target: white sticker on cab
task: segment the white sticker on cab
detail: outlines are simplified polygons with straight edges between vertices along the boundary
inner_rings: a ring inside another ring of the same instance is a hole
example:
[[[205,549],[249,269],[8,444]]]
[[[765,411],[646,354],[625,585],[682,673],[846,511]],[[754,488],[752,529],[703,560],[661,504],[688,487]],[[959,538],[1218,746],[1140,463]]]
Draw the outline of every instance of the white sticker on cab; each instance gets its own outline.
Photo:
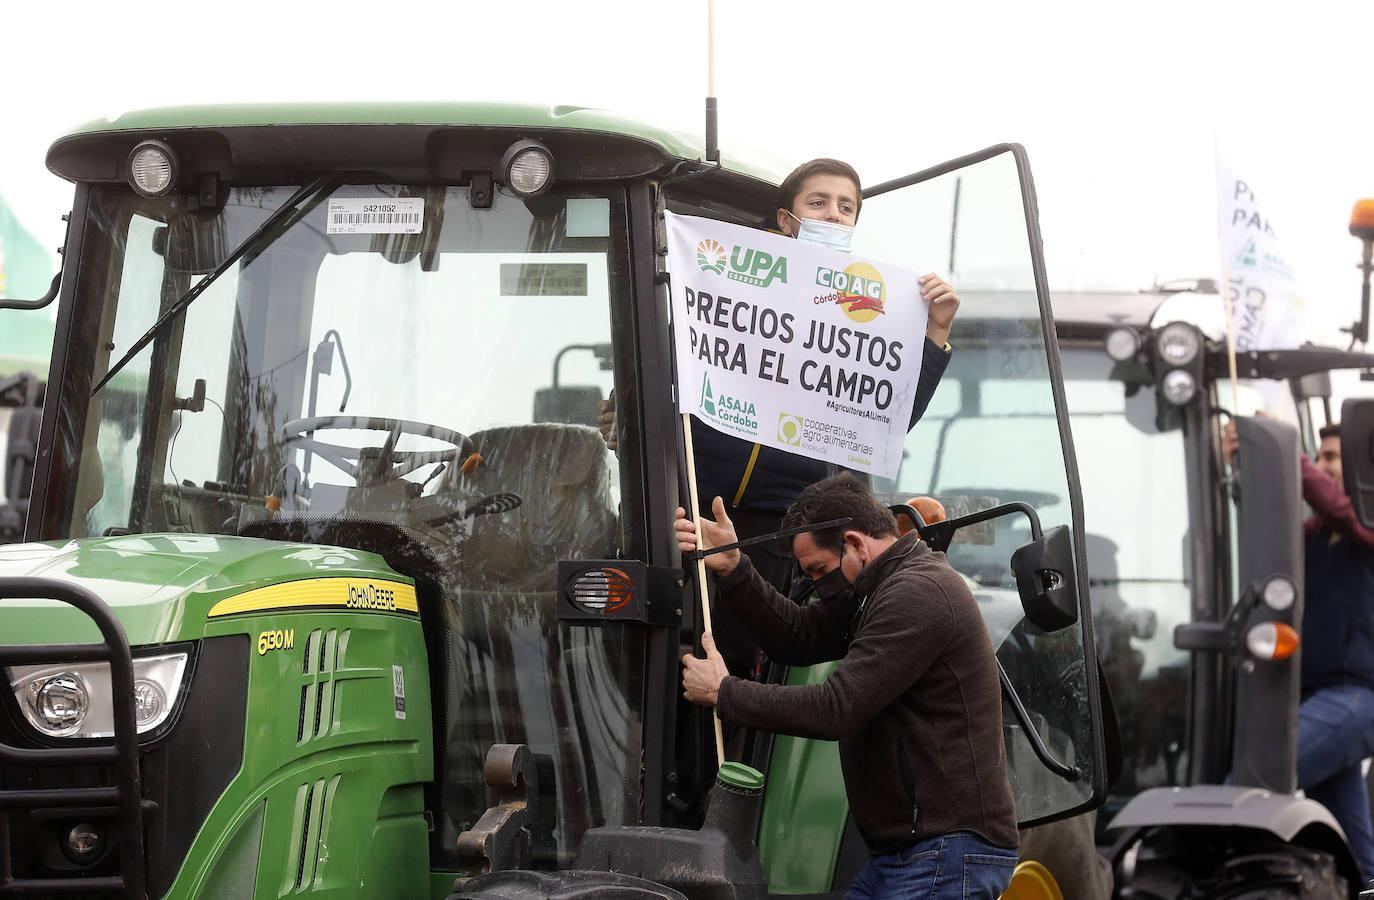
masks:
[[[392,665],[393,681],[393,690],[395,706],[395,718],[402,720],[406,719],[406,708],[404,678],[403,668],[398,665]]]
[[[327,234],[417,234],[421,232],[424,215],[424,198],[353,198],[330,198],[328,205]]]

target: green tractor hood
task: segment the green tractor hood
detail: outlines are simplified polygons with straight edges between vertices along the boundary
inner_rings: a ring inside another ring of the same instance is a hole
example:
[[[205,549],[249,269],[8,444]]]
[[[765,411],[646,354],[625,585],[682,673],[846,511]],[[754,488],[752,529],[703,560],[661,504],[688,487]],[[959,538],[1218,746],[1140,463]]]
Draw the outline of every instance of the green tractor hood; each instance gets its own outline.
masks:
[[[406,605],[413,607],[413,581],[393,572],[377,554],[341,548],[247,538],[178,534],[153,534],[72,540],[65,543],[30,543],[0,547],[0,577],[31,576],[55,578],[84,586],[112,608],[133,646],[200,639],[212,617],[300,605],[345,608],[334,598],[359,596],[375,583],[401,583]],[[0,599],[0,643],[12,645],[99,641],[101,637],[92,620],[65,603],[38,599]],[[240,600],[251,592],[263,602]]]

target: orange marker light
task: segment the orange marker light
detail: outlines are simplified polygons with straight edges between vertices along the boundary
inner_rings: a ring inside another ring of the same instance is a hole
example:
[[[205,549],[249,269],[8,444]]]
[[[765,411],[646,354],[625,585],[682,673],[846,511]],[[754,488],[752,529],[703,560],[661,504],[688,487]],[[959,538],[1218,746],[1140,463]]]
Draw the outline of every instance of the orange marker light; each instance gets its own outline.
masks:
[[[906,505],[913,507],[920,515],[926,526],[948,519],[944,506],[933,498],[925,496],[907,499]],[[897,519],[899,534],[904,535],[913,529],[914,525],[910,517],[900,515]]]
[[[1374,240],[1374,199],[1362,199],[1357,201],[1352,211],[1349,228],[1351,234],[1366,241]]]
[[[463,463],[460,470],[463,475],[471,474],[483,461],[483,457],[478,452],[473,452]]]
[[[1267,622],[1255,626],[1246,634],[1246,644],[1249,651],[1255,658],[1271,661],[1281,661],[1291,658],[1298,649],[1300,642],[1299,634],[1289,625],[1277,622]]]

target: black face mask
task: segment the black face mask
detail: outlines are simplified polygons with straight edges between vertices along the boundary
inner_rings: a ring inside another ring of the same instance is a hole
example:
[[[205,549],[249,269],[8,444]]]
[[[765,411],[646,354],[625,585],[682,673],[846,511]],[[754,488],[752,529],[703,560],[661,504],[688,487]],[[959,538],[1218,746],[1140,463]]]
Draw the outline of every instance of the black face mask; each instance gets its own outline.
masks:
[[[855,588],[842,571],[843,551],[841,557],[841,564],[814,582],[815,591],[822,600],[840,600],[852,595]]]

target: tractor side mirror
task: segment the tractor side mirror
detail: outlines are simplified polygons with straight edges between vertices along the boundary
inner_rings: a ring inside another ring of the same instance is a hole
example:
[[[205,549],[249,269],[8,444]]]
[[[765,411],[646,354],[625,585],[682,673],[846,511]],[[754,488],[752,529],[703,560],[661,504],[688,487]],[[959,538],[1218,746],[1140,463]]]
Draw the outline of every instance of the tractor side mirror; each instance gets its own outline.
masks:
[[[209,216],[191,210],[173,217],[168,225],[156,228],[153,237],[153,250],[162,257],[167,270],[178,274],[203,275],[213,271],[223,262],[226,252],[223,218],[217,215]]]
[[[1010,562],[1025,616],[1035,627],[1047,633],[1061,630],[1077,622],[1079,615],[1078,583],[1075,574],[1071,530],[1066,526],[1058,526],[1042,531],[1037,513],[1030,504],[1016,501],[955,518],[929,524],[917,523],[923,538],[932,549],[947,553],[956,531],[1016,513],[1029,519],[1031,540],[1012,553]],[[914,521],[919,517],[908,511],[902,511]]]
[[[1050,529],[1013,552],[1011,563],[1021,601],[1028,620],[1043,631],[1054,632],[1074,624],[1078,619],[1078,592],[1073,563],[1072,538],[1069,527],[1061,525]]]
[[[1341,450],[1344,487],[1353,504],[1358,519],[1365,527],[1374,528],[1374,399],[1348,399],[1343,402],[1341,410]]]
[[[602,399],[601,389],[596,386],[561,386],[537,389],[534,398],[533,422],[544,422],[582,425],[596,427],[599,413],[598,404]]]

